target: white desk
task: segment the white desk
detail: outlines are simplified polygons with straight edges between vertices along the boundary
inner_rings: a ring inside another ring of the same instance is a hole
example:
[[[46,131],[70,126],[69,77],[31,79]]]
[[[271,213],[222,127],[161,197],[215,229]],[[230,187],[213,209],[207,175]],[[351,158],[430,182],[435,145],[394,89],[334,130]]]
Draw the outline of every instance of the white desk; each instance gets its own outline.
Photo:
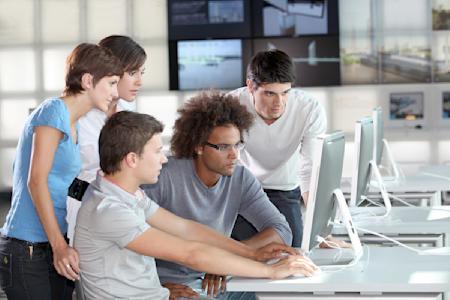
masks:
[[[442,205],[442,192],[450,191],[450,180],[442,178],[421,174],[418,174],[413,176],[406,176],[405,178],[396,180],[385,180],[384,183],[388,192],[395,194],[400,197],[403,195],[408,196],[408,194],[415,194],[420,198],[422,194],[428,198],[431,198],[430,205]],[[350,194],[351,190],[351,178],[343,178],[341,188],[344,193]],[[370,187],[370,192],[377,192],[379,191],[375,188]],[[391,201],[395,204],[395,200]]]
[[[354,221],[355,225],[363,228],[397,238],[401,239],[402,236],[406,237],[409,235],[411,239],[416,238],[418,243],[426,243],[426,237],[432,235],[442,236],[442,244],[436,244],[436,246],[450,246],[450,206],[439,206],[434,209],[431,207],[393,207],[389,216],[382,218],[367,218],[355,216]],[[371,207],[360,207],[356,210],[377,213],[383,212],[385,208]],[[338,235],[347,235],[345,228],[335,226],[333,230],[333,234]],[[370,235],[359,232],[362,241],[364,242],[366,236]],[[355,211],[355,208],[350,209]]]
[[[431,165],[420,168],[419,173],[419,174],[437,177],[437,178],[441,177],[442,179],[446,179],[450,182],[450,165]]]
[[[448,180],[450,183],[450,165],[446,164],[448,165],[432,165],[424,167],[419,170],[419,174],[425,175],[425,176],[437,178],[441,180]],[[443,200],[442,198],[444,204],[448,204],[450,201],[447,191],[448,193],[450,190],[447,189],[443,194]]]
[[[339,296],[350,292],[353,297],[360,298],[371,296],[370,299],[401,299],[411,295],[422,296],[426,299],[436,299],[438,294],[450,291],[450,258],[440,256],[421,256],[404,248],[394,247],[365,247],[362,259],[354,266],[338,271],[322,271],[322,273],[309,278],[292,278],[280,280],[237,278],[232,278],[227,285],[227,291],[255,291],[260,299],[281,299],[285,296],[289,299],[311,299],[311,296],[326,296],[327,299],[335,296]],[[274,296],[278,298],[267,298]]]

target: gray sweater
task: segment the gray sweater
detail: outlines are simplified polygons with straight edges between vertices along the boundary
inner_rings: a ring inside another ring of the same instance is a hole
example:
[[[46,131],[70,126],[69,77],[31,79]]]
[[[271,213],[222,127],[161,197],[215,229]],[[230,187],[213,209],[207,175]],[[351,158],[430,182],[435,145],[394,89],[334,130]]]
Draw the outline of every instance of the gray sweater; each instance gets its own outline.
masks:
[[[168,162],[164,165],[157,184],[142,186],[148,196],[162,207],[183,218],[190,219],[206,225],[230,237],[238,213],[246,219],[259,231],[272,227],[282,238],[286,244],[291,245],[292,234],[286,219],[269,200],[257,179],[244,166],[237,166],[231,176],[222,176],[214,186],[209,188],[200,180],[195,171],[193,160],[183,159],[176,159],[171,157]],[[203,274],[183,266],[162,260],[157,260],[158,274],[162,283],[170,282],[185,283],[201,277]]]

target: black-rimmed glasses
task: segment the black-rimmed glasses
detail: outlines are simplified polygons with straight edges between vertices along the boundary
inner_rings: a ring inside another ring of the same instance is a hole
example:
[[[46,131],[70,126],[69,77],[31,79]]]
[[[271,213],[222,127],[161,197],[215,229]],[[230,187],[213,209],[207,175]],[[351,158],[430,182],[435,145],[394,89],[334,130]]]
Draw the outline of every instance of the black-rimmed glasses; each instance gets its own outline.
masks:
[[[214,144],[207,142],[205,142],[205,146],[206,145],[217,150],[221,152],[225,152],[231,149],[232,148],[236,149],[238,151],[242,150],[245,146],[245,143],[242,141],[239,142],[233,145],[231,144]]]

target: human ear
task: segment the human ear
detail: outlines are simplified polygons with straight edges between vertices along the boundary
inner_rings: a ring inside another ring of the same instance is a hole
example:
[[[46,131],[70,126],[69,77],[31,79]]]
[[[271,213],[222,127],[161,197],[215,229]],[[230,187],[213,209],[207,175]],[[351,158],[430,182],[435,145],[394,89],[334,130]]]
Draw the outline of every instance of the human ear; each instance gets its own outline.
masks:
[[[89,73],[84,73],[81,78],[81,84],[83,89],[89,89],[93,87],[93,76]]]
[[[137,154],[133,152],[129,152],[125,157],[124,160],[126,164],[129,168],[135,168],[137,165]]]

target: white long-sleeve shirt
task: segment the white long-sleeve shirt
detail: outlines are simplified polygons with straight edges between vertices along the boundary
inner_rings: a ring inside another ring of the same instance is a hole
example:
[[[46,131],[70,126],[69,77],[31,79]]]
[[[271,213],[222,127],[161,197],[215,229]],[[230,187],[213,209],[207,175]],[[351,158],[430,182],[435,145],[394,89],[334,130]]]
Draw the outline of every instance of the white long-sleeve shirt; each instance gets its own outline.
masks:
[[[97,172],[100,168],[99,161],[98,143],[100,132],[106,121],[107,117],[106,113],[97,109],[93,109],[86,114],[86,115],[79,119],[79,135],[80,153],[82,161],[81,173],[76,177],[87,182],[91,182],[96,179]],[[129,110],[134,111],[135,102],[129,103],[119,98],[117,105],[117,111]]]
[[[292,89],[289,93],[284,113],[273,123],[269,125],[256,113],[252,96],[246,86],[233,91],[229,93],[238,97],[241,103],[245,105],[249,111],[255,115],[255,122],[245,137],[246,147],[241,151],[240,162],[253,172],[265,189],[272,189],[288,191],[300,186],[302,193],[308,191],[309,187],[314,149],[314,138],[326,131],[327,124],[325,111],[319,102],[303,91],[298,89]]]

